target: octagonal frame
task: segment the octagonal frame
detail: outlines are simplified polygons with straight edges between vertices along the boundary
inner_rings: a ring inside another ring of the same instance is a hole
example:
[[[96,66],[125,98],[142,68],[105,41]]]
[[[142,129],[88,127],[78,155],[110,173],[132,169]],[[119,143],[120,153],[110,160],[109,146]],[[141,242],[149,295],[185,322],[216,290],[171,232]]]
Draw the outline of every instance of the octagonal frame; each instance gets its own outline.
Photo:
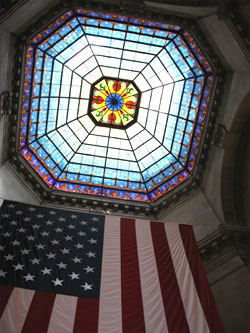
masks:
[[[14,74],[13,87],[14,95],[13,99],[14,105],[14,110],[10,125],[12,134],[10,138],[9,156],[14,166],[18,168],[21,177],[25,177],[38,195],[42,198],[43,202],[68,202],[68,204],[75,205],[93,210],[97,205],[101,207],[111,207],[114,211],[125,212],[135,213],[144,216],[144,214],[155,216],[159,214],[162,208],[165,208],[172,204],[179,198],[193,190],[200,182],[205,163],[212,132],[211,130],[206,133],[206,144],[204,145],[205,134],[202,138],[201,144],[197,158],[197,163],[191,178],[154,203],[125,202],[119,201],[115,199],[95,198],[86,195],[84,200],[81,195],[70,193],[60,193],[49,190],[41,180],[34,172],[31,167],[24,162],[22,157],[18,153],[18,143],[15,133],[13,137],[13,128],[17,128],[17,132],[19,136],[18,123],[18,113],[20,97],[20,87],[23,59],[22,54],[24,50],[24,46],[23,41],[29,37],[31,28],[35,36],[37,30],[41,30],[41,22],[46,25],[48,21],[52,21],[55,16],[58,17],[59,10],[65,13],[65,7],[71,6],[63,3],[63,10],[61,6],[55,6],[50,12],[43,16],[18,39],[16,48],[19,50],[15,59],[15,66],[16,70]],[[203,44],[202,50],[205,55],[210,61],[215,71],[216,77],[212,95],[211,96],[214,102],[210,103],[210,113],[206,120],[205,128],[212,128],[218,112],[218,105],[224,90],[224,85],[226,78],[222,63],[212,50],[205,37],[194,22],[185,18],[171,16],[155,11],[148,11],[141,16],[161,22],[167,21],[169,23],[185,25],[201,48],[201,40]],[[108,12],[123,14],[128,14],[128,10],[124,11],[114,4],[108,7]],[[92,3],[88,9],[106,11],[106,3],[100,3],[98,4]],[[81,1],[76,1],[76,7],[79,7]],[[136,17],[140,16],[137,12]]]
[[[89,102],[88,109],[88,114],[92,120],[97,126],[106,127],[117,129],[126,129],[130,127],[132,125],[136,123],[138,116],[138,111],[140,103],[141,97],[141,92],[140,90],[135,83],[131,80],[119,78],[103,76],[103,77],[100,78],[91,85]],[[111,79],[119,81],[125,81],[129,83],[127,84],[132,84],[136,89],[138,92],[138,98],[136,106],[135,115],[133,120],[127,124],[125,125],[119,126],[112,124],[107,124],[98,122],[95,118],[91,113],[91,98],[92,98],[95,87],[96,84],[103,80],[104,79]]]

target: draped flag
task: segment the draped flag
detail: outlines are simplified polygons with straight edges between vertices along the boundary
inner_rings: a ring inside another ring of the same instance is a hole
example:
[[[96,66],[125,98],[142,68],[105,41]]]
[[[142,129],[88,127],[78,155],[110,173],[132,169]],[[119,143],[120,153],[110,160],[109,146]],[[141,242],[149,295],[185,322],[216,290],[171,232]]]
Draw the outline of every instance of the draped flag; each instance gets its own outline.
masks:
[[[215,305],[201,262],[191,226],[174,223],[168,223],[106,215],[107,216],[36,206],[4,201],[0,213],[0,333],[39,332],[84,332],[117,333],[121,332],[178,333],[222,333],[223,329]]]

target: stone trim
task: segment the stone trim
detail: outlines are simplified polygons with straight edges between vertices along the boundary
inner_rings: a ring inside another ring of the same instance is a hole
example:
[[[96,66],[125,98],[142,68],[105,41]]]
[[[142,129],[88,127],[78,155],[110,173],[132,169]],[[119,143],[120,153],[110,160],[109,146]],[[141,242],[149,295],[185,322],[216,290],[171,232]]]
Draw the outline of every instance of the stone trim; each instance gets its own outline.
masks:
[[[21,7],[26,3],[29,1],[27,0],[0,0],[0,24],[10,16]]]
[[[229,261],[236,256],[240,256],[244,264],[250,269],[250,228],[231,225],[220,225],[218,229],[213,233],[203,239],[197,243],[203,263],[205,270],[207,274],[219,267],[223,264]]]

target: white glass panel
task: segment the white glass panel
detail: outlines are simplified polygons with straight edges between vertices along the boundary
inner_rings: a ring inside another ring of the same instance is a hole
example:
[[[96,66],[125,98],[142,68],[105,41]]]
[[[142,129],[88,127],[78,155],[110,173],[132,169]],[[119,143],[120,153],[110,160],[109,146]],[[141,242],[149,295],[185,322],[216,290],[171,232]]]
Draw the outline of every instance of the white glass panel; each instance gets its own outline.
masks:
[[[90,84],[92,84],[99,79],[102,75],[102,74],[99,67],[97,68],[92,71],[87,75],[86,74],[85,78]]]
[[[107,67],[100,66],[102,67],[100,67],[103,74],[105,76],[117,77],[119,72],[119,69],[115,68]]]
[[[143,76],[143,75],[140,74],[136,77],[135,82],[136,84],[141,91],[142,92],[147,90],[151,88],[151,87]]]
[[[95,126],[95,125],[89,117],[90,116],[86,115],[80,118],[79,119],[79,120],[84,127],[88,132],[92,131],[92,130]]]
[[[153,89],[152,92],[150,107],[151,110],[155,110],[158,111],[162,95],[163,88],[161,87],[159,88]]]
[[[110,132],[110,129],[106,127],[104,127],[96,126],[93,131],[92,133],[95,135],[100,136],[98,135],[103,136],[109,136]]]
[[[134,124],[127,129],[126,131],[129,139],[136,135],[137,134],[141,131],[143,130],[143,128],[140,124],[136,123]]]
[[[162,98],[160,106],[160,112],[167,113],[169,112],[169,107],[171,99],[173,88],[173,84],[169,84],[169,85],[164,86]]]
[[[157,120],[158,114],[158,112],[153,111],[149,111],[148,114],[147,124],[146,127],[149,132],[153,134],[154,134]]]
[[[137,120],[140,125],[144,126],[146,125],[146,121],[147,117],[148,109],[140,108],[138,113],[138,117]]]
[[[124,79],[134,80],[135,78],[138,74],[139,73],[135,71],[121,70],[120,71],[119,78]]]
[[[123,139],[127,139],[127,136],[125,130],[115,129],[112,128],[110,134],[111,137],[119,138]]]
[[[70,121],[76,118],[77,116],[78,109],[78,105],[79,101],[76,99],[70,99],[69,108],[68,115],[68,119],[66,120]]]
[[[82,83],[81,98],[89,98],[90,91],[91,85],[84,79],[83,78]]]
[[[79,108],[78,113],[78,117],[79,117],[83,116],[87,114],[88,102],[87,100],[80,100]]]

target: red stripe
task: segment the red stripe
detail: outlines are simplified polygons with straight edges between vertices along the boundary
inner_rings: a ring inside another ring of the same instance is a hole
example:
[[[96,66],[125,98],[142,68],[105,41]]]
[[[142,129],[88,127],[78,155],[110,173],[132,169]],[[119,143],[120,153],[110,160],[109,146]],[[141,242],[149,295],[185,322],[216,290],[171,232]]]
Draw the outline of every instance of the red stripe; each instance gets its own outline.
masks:
[[[182,301],[174,268],[166,235],[164,225],[164,223],[158,222],[151,222],[151,230],[153,242],[160,283],[163,301],[168,328],[169,332],[179,332],[184,333],[189,332],[189,329]]]
[[[0,319],[2,315],[10,297],[12,292],[14,288],[11,286],[4,285],[0,285]]]
[[[211,332],[216,333],[222,333],[224,332],[222,324],[218,314],[212,292],[211,292],[205,272],[202,263],[196,242],[193,232],[192,226],[184,225],[179,225],[179,229],[186,254],[194,280],[199,298],[209,326]]]
[[[48,293],[39,291],[37,291],[34,295],[27,315],[23,326],[22,333],[38,332],[37,333],[47,332],[48,327],[52,311],[55,298],[56,295],[52,293]]]
[[[122,307],[122,318],[123,332],[129,332],[127,333],[138,332],[145,332],[145,328],[143,308],[143,303],[142,299],[140,278],[138,256],[137,246],[136,239],[135,220],[122,218],[121,221],[121,285]]]
[[[78,298],[77,306],[76,310],[74,328],[73,332],[76,333],[80,333],[85,332],[94,333],[98,331],[98,325],[99,303],[99,299],[83,298]]]

